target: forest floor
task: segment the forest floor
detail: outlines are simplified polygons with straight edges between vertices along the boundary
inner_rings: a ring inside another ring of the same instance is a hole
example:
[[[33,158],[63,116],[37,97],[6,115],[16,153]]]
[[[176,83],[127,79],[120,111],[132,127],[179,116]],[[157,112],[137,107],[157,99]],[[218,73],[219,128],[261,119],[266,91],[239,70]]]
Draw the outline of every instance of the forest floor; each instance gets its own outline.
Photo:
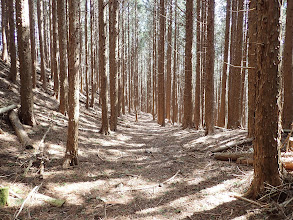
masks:
[[[7,114],[0,115],[0,126],[4,133],[0,134],[0,186],[8,186],[15,195],[11,195],[9,205],[0,210],[0,219],[13,219],[30,192],[38,185],[38,192],[34,192],[26,201],[24,206],[17,219],[145,219],[184,219],[188,220],[199,219],[265,219],[268,214],[261,211],[258,206],[235,198],[234,195],[241,195],[249,186],[253,174],[251,166],[241,165],[231,162],[216,161],[213,157],[211,151],[211,146],[217,146],[228,141],[242,138],[246,136],[246,130],[217,130],[214,135],[204,136],[204,131],[191,129],[182,130],[180,126],[167,123],[165,127],[161,127],[153,120],[151,114],[139,113],[137,123],[133,114],[129,114],[119,117],[118,132],[113,132],[108,136],[100,135],[99,130],[101,123],[101,112],[96,103],[94,108],[86,109],[84,105],[84,97],[81,96],[79,136],[79,165],[68,169],[62,167],[67,135],[67,118],[58,112],[58,103],[52,95],[38,87],[34,90],[35,96],[35,116],[39,124],[33,128],[24,126],[30,137],[37,146],[50,126],[51,127],[44,141],[45,171],[41,179],[38,173],[39,165],[33,163],[28,172],[24,173],[30,161],[36,153],[22,148],[7,118]],[[13,103],[19,103],[18,86],[9,84],[4,66],[0,65],[0,106],[6,106]],[[61,207],[55,207],[37,198],[36,194],[41,194],[55,198],[64,199],[66,203]]]

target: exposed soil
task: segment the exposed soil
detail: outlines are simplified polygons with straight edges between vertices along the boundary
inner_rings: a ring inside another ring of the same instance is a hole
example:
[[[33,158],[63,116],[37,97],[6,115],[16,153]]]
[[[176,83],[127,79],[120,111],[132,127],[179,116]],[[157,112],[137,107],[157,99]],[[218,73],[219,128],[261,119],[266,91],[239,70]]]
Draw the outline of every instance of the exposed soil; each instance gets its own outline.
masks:
[[[165,127],[161,127],[153,120],[150,114],[140,113],[136,123],[134,114],[129,114],[119,117],[118,132],[112,132],[110,136],[100,135],[99,130],[101,123],[101,112],[97,102],[94,108],[84,109],[84,98],[81,94],[81,99],[79,135],[79,159],[80,165],[69,169],[62,168],[62,164],[65,150],[67,129],[67,117],[57,112],[58,104],[55,98],[38,87],[35,91],[35,114],[38,124],[35,128],[25,127],[31,139],[38,145],[47,130],[52,126],[40,148],[44,149],[45,171],[43,178],[40,178],[38,161],[34,160],[32,167],[23,175],[31,160],[38,153],[23,149],[7,119],[7,114],[0,115],[0,126],[4,133],[0,135],[0,185],[7,186],[23,199],[10,195],[10,204],[0,210],[0,219],[12,219],[29,193],[35,186],[39,186],[38,193],[65,200],[65,204],[61,207],[56,207],[39,200],[33,195],[26,203],[17,219],[21,219],[168,219],[265,219],[268,215],[258,209],[259,207],[248,202],[236,199],[233,195],[241,195],[249,186],[252,176],[252,167],[229,162],[217,161],[213,159],[211,151],[212,147],[218,146],[230,140],[246,137],[246,130],[217,130],[213,136],[204,136],[204,130],[182,130],[180,126],[167,123]],[[11,85],[8,81],[4,67],[1,63],[0,80],[0,106],[6,106],[13,103],[19,103],[18,85]],[[242,147],[235,150],[241,151]]]

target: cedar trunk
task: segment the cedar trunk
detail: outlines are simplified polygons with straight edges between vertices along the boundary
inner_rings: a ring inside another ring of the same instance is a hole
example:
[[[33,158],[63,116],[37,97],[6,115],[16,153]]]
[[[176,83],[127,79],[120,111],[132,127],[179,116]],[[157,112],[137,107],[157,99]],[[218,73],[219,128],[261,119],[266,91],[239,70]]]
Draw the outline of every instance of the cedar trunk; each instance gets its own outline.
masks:
[[[222,77],[221,90],[221,94],[220,111],[218,121],[218,125],[221,127],[225,127],[226,109],[226,94],[227,74],[227,64],[228,60],[229,44],[230,23],[230,18],[231,10],[230,12],[231,4],[231,0],[227,0],[226,13],[226,21],[225,38],[224,55],[223,70]]]
[[[111,113],[110,128],[113,132],[117,130],[117,120],[118,108],[118,104],[117,79],[118,81],[117,74],[117,63],[116,56],[117,34],[117,7],[118,3],[117,0],[110,0],[109,5],[109,62],[110,84],[110,95]],[[136,99],[138,98],[137,96]]]
[[[32,64],[31,66],[32,70],[32,74],[33,88],[37,87],[36,86],[36,54],[35,37],[35,10],[34,1],[30,0],[29,3],[29,12],[30,28],[30,32],[31,50],[31,60]]]
[[[107,103],[107,78],[105,70],[105,33],[104,12],[104,2],[103,0],[99,0],[98,2],[99,14],[99,61],[99,74],[101,78],[101,91],[102,111],[102,124],[100,132],[103,134],[108,135],[109,133],[109,124],[107,114],[108,110]]]
[[[10,73],[10,77],[11,81],[15,83],[16,81],[17,73],[16,58],[16,54],[15,35],[15,27],[14,8],[14,1],[12,0],[8,0],[10,1],[7,1],[9,13],[8,12],[9,20],[9,26],[10,46],[10,60],[11,64]]]
[[[70,165],[73,166],[78,164],[78,135],[79,113],[79,53],[79,27],[78,12],[80,1],[78,0],[70,0],[68,5],[69,9],[69,51],[68,56],[69,72],[68,77],[69,81],[68,106],[68,118],[69,116],[68,125],[68,132],[66,150],[65,161],[64,165],[66,166]]]
[[[185,77],[184,98],[184,112],[183,129],[193,127],[192,114],[192,61],[192,52],[193,30],[193,0],[187,0],[186,3],[186,24],[185,29],[186,27],[185,56]]]
[[[33,99],[32,82],[31,59],[30,36],[29,17],[28,4],[28,0],[16,0],[16,12],[17,34],[18,48],[18,52],[20,67],[20,84],[21,82],[20,91],[20,99],[21,103],[20,114],[20,119],[23,123],[31,126],[35,124],[33,106]]]
[[[46,27],[43,26],[43,14],[41,5],[41,1],[37,1],[37,11],[38,23],[39,41],[40,56],[41,60],[41,74],[42,86],[44,90],[46,90],[47,84],[46,74],[45,69],[45,58],[44,47],[44,43],[46,44],[44,41],[42,29]]]
[[[214,16],[215,4],[214,0],[208,0],[208,7],[207,28],[207,47],[206,66],[206,71],[205,99],[205,116],[206,130],[206,134],[212,134],[214,131],[214,59],[215,55],[214,44]]]
[[[58,29],[59,35],[58,33],[59,41],[60,61],[60,103],[59,110],[62,114],[66,114],[67,108],[67,99],[68,101],[67,94],[67,64],[66,60],[67,60],[66,54],[67,50],[67,41],[66,20],[66,14],[65,1],[67,0],[59,0],[57,1],[58,19]]]
[[[160,0],[160,15],[159,19],[160,27],[159,25],[160,31],[158,46],[158,96],[158,122],[161,126],[165,126],[165,88],[164,83],[165,85],[164,78],[164,69],[165,47],[164,49],[165,41],[165,2],[164,0]]]
[[[277,147],[278,125],[278,112],[277,97],[279,93],[278,67],[279,61],[278,56],[280,43],[278,38],[279,36],[279,23],[280,9],[278,1],[267,1],[257,0],[257,43],[257,78],[255,122],[254,157],[254,178],[247,196],[254,198],[256,198],[264,192],[265,188],[265,183],[269,184],[273,186],[277,186],[281,184],[278,168],[278,154]]]
[[[283,117],[283,128],[286,129],[290,129],[291,127],[291,123],[293,123],[293,95],[292,82],[293,68],[292,64],[293,42],[293,4],[292,0],[291,1],[287,1],[287,12],[286,27],[285,42],[283,58],[283,69],[282,74],[283,72],[284,92],[284,96]]]

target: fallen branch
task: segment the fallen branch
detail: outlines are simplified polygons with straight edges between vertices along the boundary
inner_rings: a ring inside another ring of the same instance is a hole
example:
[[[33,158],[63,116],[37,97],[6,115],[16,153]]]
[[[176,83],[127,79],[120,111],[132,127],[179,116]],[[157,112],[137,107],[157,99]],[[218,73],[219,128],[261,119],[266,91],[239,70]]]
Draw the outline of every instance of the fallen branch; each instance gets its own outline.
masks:
[[[37,192],[37,191],[40,187],[41,185],[37,186],[35,186],[32,191],[31,191],[23,202],[18,212],[16,214],[15,212],[14,219],[15,220],[16,220],[19,215],[24,207],[25,203],[32,197],[35,192]]]
[[[34,145],[33,145],[31,140],[28,136],[21,123],[15,111],[13,109],[9,114],[9,118],[16,133],[22,145],[23,146],[27,149],[34,149]]]
[[[241,196],[235,195],[233,195],[233,197],[239,199],[243,201],[248,202],[255,205],[262,207],[265,207],[269,205],[265,204],[267,205],[264,205],[260,203],[246,198]]]
[[[240,146],[246,144],[252,144],[253,139],[251,138],[247,138],[249,139],[245,139],[240,141],[235,141],[229,142],[226,144],[218,147],[211,151],[214,153],[219,152],[221,152],[228,149],[232,148],[236,146]]]
[[[2,114],[6,112],[8,112],[14,109],[19,107],[19,106],[14,104],[12,105],[8,105],[10,106],[0,108],[0,114]]]
[[[61,207],[65,202],[65,200],[61,199],[57,199],[43,194],[37,193],[35,196],[35,198],[43,201],[53,206],[57,207]]]

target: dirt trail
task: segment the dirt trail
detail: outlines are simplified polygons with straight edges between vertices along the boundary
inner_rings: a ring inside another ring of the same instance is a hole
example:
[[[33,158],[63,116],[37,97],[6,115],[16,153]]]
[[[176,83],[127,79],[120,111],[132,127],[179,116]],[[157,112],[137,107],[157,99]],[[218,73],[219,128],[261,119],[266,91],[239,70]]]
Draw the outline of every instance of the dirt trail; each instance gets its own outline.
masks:
[[[140,113],[136,123],[134,114],[129,114],[119,118],[118,131],[106,136],[99,134],[101,113],[96,104],[94,109],[84,109],[84,98],[81,94],[81,109],[79,135],[79,152],[80,166],[64,170],[61,165],[65,150],[67,129],[67,117],[57,112],[58,104],[54,97],[43,91],[40,87],[35,90],[35,114],[39,124],[35,128],[25,127],[30,137],[37,145],[50,125],[52,127],[45,140],[44,150],[45,160],[45,172],[42,180],[38,174],[39,168],[38,163],[33,163],[26,176],[22,175],[28,166],[33,154],[22,149],[4,114],[0,118],[0,124],[5,133],[0,135],[0,185],[10,186],[11,189],[24,199],[11,196],[10,206],[0,209],[0,219],[13,219],[13,215],[17,211],[28,194],[36,186],[40,186],[39,193],[66,200],[65,204],[61,208],[53,207],[34,197],[30,198],[21,213],[18,219],[168,219],[246,219],[253,215],[253,211],[248,211],[257,208],[249,203],[237,200],[231,196],[241,193],[249,184],[253,168],[243,165],[238,165],[234,163],[215,161],[211,155],[211,147],[246,135],[245,130],[225,131],[216,131],[216,135],[204,137],[204,130],[197,131],[193,129],[182,130],[180,126],[167,123],[165,127],[161,127],[153,120],[150,114]],[[4,73],[0,71],[1,77],[0,83],[1,89],[0,104],[4,105],[12,103],[18,103],[17,86],[10,86]]]

